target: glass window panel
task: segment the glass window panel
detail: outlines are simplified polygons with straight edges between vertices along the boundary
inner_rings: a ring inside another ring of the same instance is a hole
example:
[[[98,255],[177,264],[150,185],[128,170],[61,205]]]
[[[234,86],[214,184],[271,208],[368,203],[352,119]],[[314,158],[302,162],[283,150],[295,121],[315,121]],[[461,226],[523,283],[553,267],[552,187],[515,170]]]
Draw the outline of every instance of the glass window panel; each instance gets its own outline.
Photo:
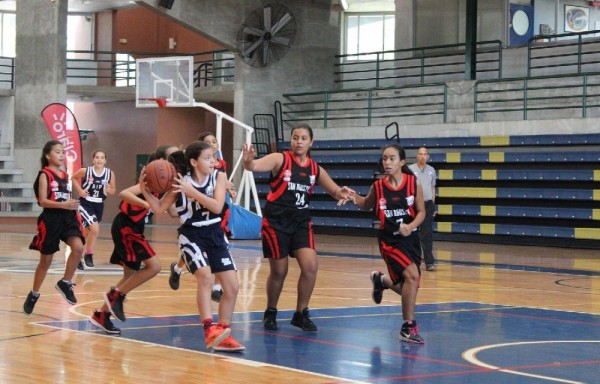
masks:
[[[379,15],[365,15],[360,17],[359,34],[359,52],[374,52],[383,50],[383,16]],[[361,55],[361,59],[366,60],[375,60],[378,56],[374,54],[370,55]]]
[[[354,54],[358,53],[358,40],[359,30],[358,26],[359,16],[348,16],[347,19],[346,45],[346,54]],[[351,57],[347,60],[355,60],[355,57]]]
[[[384,20],[384,29],[383,33],[384,39],[384,48],[383,46],[384,51],[393,51],[395,48],[395,16],[391,15],[386,15]],[[393,59],[395,54],[391,53],[387,53],[384,55],[384,59]]]
[[[12,13],[2,13],[2,31],[1,36],[2,40],[1,51],[0,56],[11,57],[16,57],[16,14]]]

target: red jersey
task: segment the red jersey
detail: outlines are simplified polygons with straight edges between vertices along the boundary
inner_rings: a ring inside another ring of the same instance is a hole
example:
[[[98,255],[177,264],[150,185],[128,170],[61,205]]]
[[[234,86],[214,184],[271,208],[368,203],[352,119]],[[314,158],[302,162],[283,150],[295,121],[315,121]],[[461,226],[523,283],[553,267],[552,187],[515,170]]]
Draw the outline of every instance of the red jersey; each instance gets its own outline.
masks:
[[[416,214],[414,204],[417,191],[417,179],[414,175],[403,173],[403,178],[400,186],[394,189],[387,181],[387,176],[373,183],[373,187],[375,190],[376,197],[375,214],[380,222],[379,232],[388,235],[398,235],[399,227],[401,223],[407,224],[413,221]]]
[[[299,209],[304,209],[308,208],[309,202],[309,198],[313,191],[320,174],[320,168],[315,161],[308,157],[305,165],[301,165],[291,151],[287,151],[283,153],[284,159],[281,168],[275,176],[271,175],[270,182],[271,190],[267,197],[267,201],[271,203]]]
[[[218,160],[217,158],[217,164],[213,167],[216,169],[224,173],[228,172],[227,171],[227,165],[225,160],[219,158]]]
[[[47,178],[47,192],[46,196],[49,200],[57,202],[63,202],[71,199],[71,187],[69,184],[69,178],[68,173],[62,170],[58,172],[49,167],[45,167],[39,171],[39,172],[34,183],[34,192],[39,205],[39,180],[41,175],[45,174]]]

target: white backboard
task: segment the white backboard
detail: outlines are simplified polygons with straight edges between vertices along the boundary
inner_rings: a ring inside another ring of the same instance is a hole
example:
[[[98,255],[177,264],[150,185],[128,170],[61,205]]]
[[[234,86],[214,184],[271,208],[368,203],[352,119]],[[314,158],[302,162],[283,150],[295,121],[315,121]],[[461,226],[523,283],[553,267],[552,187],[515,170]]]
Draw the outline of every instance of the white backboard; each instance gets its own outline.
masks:
[[[136,107],[160,107],[155,99],[166,98],[166,106],[171,107],[192,107],[194,102],[193,95],[193,56],[175,56],[171,57],[136,59]]]

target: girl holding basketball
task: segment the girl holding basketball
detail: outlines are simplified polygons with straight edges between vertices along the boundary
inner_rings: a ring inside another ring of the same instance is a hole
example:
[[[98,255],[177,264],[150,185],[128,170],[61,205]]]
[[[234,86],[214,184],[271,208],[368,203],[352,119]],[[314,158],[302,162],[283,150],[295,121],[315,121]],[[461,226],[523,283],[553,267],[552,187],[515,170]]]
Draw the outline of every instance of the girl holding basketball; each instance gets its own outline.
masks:
[[[41,168],[34,183],[34,190],[38,203],[44,209],[36,221],[38,230],[29,247],[40,252],[40,259],[34,274],[33,286],[24,303],[23,310],[26,315],[30,315],[40,296],[39,292],[51,265],[54,253],[59,250],[59,244],[62,239],[73,251],[67,261],[63,278],[57,282],[55,287],[67,302],[72,305],[77,303],[73,290],[71,281],[74,275],[83,250],[85,240],[80,216],[77,212],[79,201],[72,199],[68,173],[62,170],[65,160],[65,156],[62,143],[58,141],[49,141],[43,147],[41,159]]]
[[[112,224],[111,231],[114,247],[110,262],[119,265],[123,268],[123,277],[108,292],[104,293],[104,303],[100,310],[95,309],[89,321],[109,334],[119,335],[121,331],[114,325],[110,319],[111,314],[120,321],[126,321],[123,305],[127,294],[160,273],[161,265],[156,253],[144,236],[145,223],[153,214],[148,198],[150,194],[145,187],[144,179],[145,175],[142,171],[138,183],[120,192],[118,197],[122,200],[119,207],[120,211],[114,219]],[[168,152],[177,151],[178,147],[166,145],[158,147],[155,153],[150,156],[149,162],[155,159],[165,158]],[[158,192],[153,195],[159,197]],[[145,268],[140,268],[143,263]]]
[[[94,269],[93,256],[93,251],[96,240],[98,236],[104,208],[104,200],[110,195],[114,195],[116,188],[116,180],[114,172],[110,169],[106,167],[106,155],[103,150],[97,149],[92,154],[92,161],[93,165],[85,168],[81,168],[73,174],[72,178],[74,188],[77,192],[80,198],[79,212],[82,219],[83,226],[87,233],[86,240],[86,248],[83,258],[83,263],[80,261],[78,269]]]
[[[181,256],[187,268],[197,280],[197,306],[204,329],[207,348],[227,352],[239,352],[245,350],[244,346],[238,342],[230,335],[231,331],[230,325],[239,287],[237,276],[237,268],[228,248],[228,243],[221,226],[221,214],[225,200],[226,186],[226,175],[216,170],[211,146],[205,142],[197,141],[187,146],[184,153],[189,171],[185,176],[178,175],[175,185],[175,192],[168,192],[163,199],[159,200],[145,191],[144,195],[154,211],[158,214],[166,211],[174,203],[182,224],[178,230]],[[219,304],[218,315],[218,323],[214,324],[211,306],[211,290],[214,273],[223,286],[223,296]]]
[[[301,271],[298,286],[297,306],[291,324],[305,331],[316,331],[317,327],[309,317],[308,304],[315,285],[318,266],[318,262],[313,235],[312,223],[309,210],[309,199],[316,185],[320,185],[330,196],[337,200],[346,200],[355,192],[347,187],[339,187],[322,167],[317,164],[308,154],[313,141],[313,132],[310,126],[303,124],[291,129],[291,150],[281,153],[272,153],[255,160],[255,151],[252,145],[243,144],[243,165],[246,170],[258,172],[271,172],[270,184],[271,188],[263,213],[261,234],[264,257],[269,259],[270,273],[267,282],[267,307],[263,319],[263,325],[266,330],[278,330],[276,319],[278,302],[288,270],[288,255],[297,259]]]
[[[211,132],[204,132],[199,136],[198,140],[210,144],[213,154],[214,168],[226,174],[227,170],[227,165],[224,159],[219,158],[218,154],[220,147],[215,135]],[[171,263],[170,270],[169,285],[173,290],[177,290],[179,286],[180,277],[184,270],[184,261],[180,257],[177,262]],[[230,212],[227,200],[220,215],[221,217],[221,226],[227,236],[230,237],[230,232],[228,227],[228,223]],[[211,299],[216,302],[220,302],[223,292],[221,284],[217,282],[213,286],[211,295]],[[232,200],[238,195],[232,182],[226,179],[226,186],[227,192],[230,196]]]
[[[399,338],[403,341],[410,343],[423,344],[424,340],[419,334],[419,330],[415,318],[415,306],[420,277],[421,250],[418,233],[418,227],[423,221],[425,217],[425,207],[422,187],[415,176],[406,164],[405,150],[396,144],[392,144],[385,147],[382,154],[382,164],[386,175],[374,183],[366,197],[353,194],[352,199],[357,206],[362,209],[374,209],[375,217],[379,219],[380,225],[378,234],[379,246],[382,257],[387,265],[388,276],[377,270],[370,274],[373,287],[372,298],[376,304],[381,303],[383,291],[388,288],[401,295],[403,322]]]

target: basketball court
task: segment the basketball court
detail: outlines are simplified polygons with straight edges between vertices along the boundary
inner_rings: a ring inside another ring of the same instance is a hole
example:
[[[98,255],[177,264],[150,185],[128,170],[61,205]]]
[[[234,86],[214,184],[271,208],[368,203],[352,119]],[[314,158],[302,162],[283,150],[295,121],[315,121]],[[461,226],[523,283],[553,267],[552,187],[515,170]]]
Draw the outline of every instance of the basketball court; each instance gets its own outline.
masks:
[[[123,329],[120,337],[109,336],[90,325],[86,318],[102,303],[102,293],[120,278],[120,270],[107,262],[112,245],[105,227],[97,244],[96,269],[76,274],[77,306],[68,306],[52,286],[62,274],[62,256],[58,252],[32,316],[22,314],[22,304],[31,285],[38,254],[26,249],[34,229],[27,226],[1,226],[0,275],[6,285],[1,320],[6,327],[0,349],[3,356],[0,380],[4,382],[80,382],[84,380],[166,382],[254,383],[291,381],[314,383],[482,383],[588,383],[595,382],[600,362],[600,266],[593,250],[585,250],[437,242],[434,251],[440,260],[438,272],[424,272],[417,302],[416,317],[426,344],[412,345],[398,341],[401,318],[400,297],[386,290],[381,306],[372,303],[369,271],[383,268],[374,238],[317,235],[320,263],[317,285],[311,301],[311,316],[319,328],[318,333],[305,333],[289,324],[295,305],[295,287],[299,271],[293,260],[279,305],[279,331],[264,331],[261,323],[268,265],[262,257],[259,241],[233,241],[231,249],[239,269],[240,289],[232,328],[234,336],[248,347],[244,353],[215,353],[206,350],[195,304],[195,282],[189,274],[183,276],[179,291],[169,289],[167,267],[177,256],[174,227],[150,227],[149,236],[161,259],[163,272],[128,296],[125,306],[128,321],[115,324]]]

